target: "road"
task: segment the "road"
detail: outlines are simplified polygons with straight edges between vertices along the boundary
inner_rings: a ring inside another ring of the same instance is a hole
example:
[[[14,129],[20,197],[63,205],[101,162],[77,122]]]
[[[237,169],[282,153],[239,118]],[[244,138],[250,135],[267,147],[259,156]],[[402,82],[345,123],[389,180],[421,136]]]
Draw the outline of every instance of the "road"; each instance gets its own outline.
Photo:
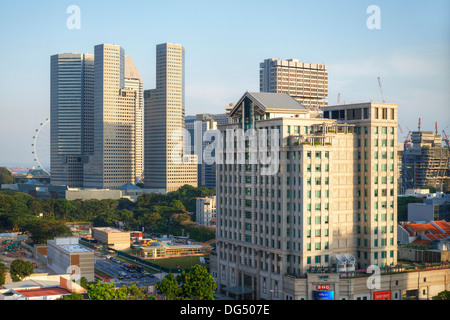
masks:
[[[137,272],[129,272],[124,269],[122,264],[113,260],[108,259],[107,256],[97,252],[95,254],[95,268],[109,275],[114,278],[114,283],[118,286],[131,285],[134,281],[138,287],[144,287],[153,286],[162,279],[166,275],[163,273],[155,273],[153,277],[145,276],[141,273]],[[126,276],[119,279],[122,272]]]

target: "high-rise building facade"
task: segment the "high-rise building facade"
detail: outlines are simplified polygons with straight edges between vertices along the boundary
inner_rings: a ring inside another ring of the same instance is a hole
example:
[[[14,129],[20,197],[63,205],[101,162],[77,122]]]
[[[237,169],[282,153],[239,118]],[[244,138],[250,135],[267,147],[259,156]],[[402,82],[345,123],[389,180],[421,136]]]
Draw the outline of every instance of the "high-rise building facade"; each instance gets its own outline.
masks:
[[[116,188],[127,183],[135,183],[143,170],[143,134],[142,130],[143,106],[143,82],[131,57],[125,55],[124,49],[117,45],[102,44],[95,46],[93,55],[72,53],[58,54],[51,57],[51,174],[52,184],[74,187],[105,188]]]
[[[197,155],[198,159],[201,159],[198,164],[198,186],[203,186],[209,188],[216,187],[216,173],[215,162],[206,160],[204,153],[206,147],[213,141],[204,134],[208,131],[213,130],[217,130],[217,123],[215,119],[216,115],[204,114],[198,114],[195,116],[187,116],[185,120],[185,128],[189,133],[191,141],[191,150],[193,154]],[[212,158],[215,158],[215,153],[208,155]]]
[[[134,183],[136,174],[135,165],[136,132],[135,127],[136,107],[136,90],[125,88],[125,54],[124,49],[117,45],[101,44],[94,47],[94,154],[90,156],[85,166],[84,179],[84,187],[99,188],[116,188],[128,182]]]
[[[164,189],[168,192],[174,191],[186,184],[197,186],[197,161],[194,156],[178,148],[183,144],[181,134],[185,127],[185,49],[180,44],[165,43],[157,45],[156,50],[156,89],[144,90],[144,183],[146,188],[159,189]]]
[[[308,274],[312,267],[324,267],[330,279],[338,277],[338,272],[343,262],[353,268],[364,268],[372,265],[383,266],[394,266],[397,262],[396,238],[397,156],[396,150],[397,106],[393,104],[368,103],[326,107],[322,117],[318,117],[287,94],[263,93],[247,93],[239,101],[230,113],[235,123],[219,127],[225,136],[238,129],[264,131],[274,143],[269,151],[279,160],[275,165],[276,171],[269,174],[264,170],[265,164],[261,162],[251,162],[252,156],[247,144],[245,150],[245,163],[238,163],[239,149],[226,150],[222,163],[217,165],[217,186],[216,251],[211,260],[211,269],[219,288],[223,292],[251,299],[304,299],[308,290],[301,278]]]
[[[412,131],[410,141],[406,141],[403,146],[402,161],[402,178],[403,193],[408,189],[433,188],[437,191],[447,193],[450,189],[450,149],[448,145],[443,145],[441,136],[428,131]]]
[[[133,90],[136,92],[135,107],[135,158],[136,183],[142,181],[143,171],[143,111],[144,99],[143,82],[141,77],[131,57],[129,56],[125,56],[125,88]]]
[[[296,59],[280,60],[272,58],[273,59],[265,59],[260,65],[260,92],[285,93],[289,94],[307,108],[321,108],[328,105],[326,99],[328,96],[328,66],[324,64],[303,63]]]
[[[55,185],[66,185],[70,187],[83,187],[83,155],[93,151],[93,106],[94,56],[90,54],[66,53],[51,56],[50,98],[51,130],[51,183]]]

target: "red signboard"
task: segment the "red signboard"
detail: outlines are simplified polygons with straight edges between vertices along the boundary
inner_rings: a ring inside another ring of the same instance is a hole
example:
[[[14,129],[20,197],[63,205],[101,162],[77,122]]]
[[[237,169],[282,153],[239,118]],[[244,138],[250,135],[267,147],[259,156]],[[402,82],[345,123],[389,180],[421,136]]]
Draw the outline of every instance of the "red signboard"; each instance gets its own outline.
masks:
[[[374,292],[374,300],[391,300],[391,292],[389,291],[382,291],[378,292]]]
[[[330,289],[330,285],[317,285],[317,290],[328,290]]]

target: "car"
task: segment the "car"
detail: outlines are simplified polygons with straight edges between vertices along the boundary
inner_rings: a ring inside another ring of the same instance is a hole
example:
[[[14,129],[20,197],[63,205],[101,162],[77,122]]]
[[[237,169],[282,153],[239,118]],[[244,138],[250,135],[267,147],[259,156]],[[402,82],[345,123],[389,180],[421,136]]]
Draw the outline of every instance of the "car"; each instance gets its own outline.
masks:
[[[123,276],[119,276],[117,277],[119,280],[123,280],[125,278]]]
[[[136,274],[134,274],[133,273],[132,278],[136,278],[136,279],[140,277]]]
[[[153,278],[155,278],[155,275],[150,273],[149,272],[148,277]]]

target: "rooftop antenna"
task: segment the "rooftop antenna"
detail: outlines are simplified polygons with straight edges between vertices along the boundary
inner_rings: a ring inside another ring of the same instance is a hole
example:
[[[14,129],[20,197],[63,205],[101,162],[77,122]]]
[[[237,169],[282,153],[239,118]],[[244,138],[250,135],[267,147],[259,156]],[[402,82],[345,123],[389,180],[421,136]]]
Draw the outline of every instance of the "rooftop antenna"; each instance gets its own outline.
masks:
[[[384,95],[383,95],[381,83],[380,77],[378,77],[378,81],[381,94],[383,103],[385,103]]]
[[[338,106],[340,103],[340,93],[338,93],[338,97],[337,102]]]
[[[421,125],[421,118],[419,118],[418,130],[420,133]]]
[[[435,128],[436,136],[438,136],[438,129],[437,122],[435,122]]]

